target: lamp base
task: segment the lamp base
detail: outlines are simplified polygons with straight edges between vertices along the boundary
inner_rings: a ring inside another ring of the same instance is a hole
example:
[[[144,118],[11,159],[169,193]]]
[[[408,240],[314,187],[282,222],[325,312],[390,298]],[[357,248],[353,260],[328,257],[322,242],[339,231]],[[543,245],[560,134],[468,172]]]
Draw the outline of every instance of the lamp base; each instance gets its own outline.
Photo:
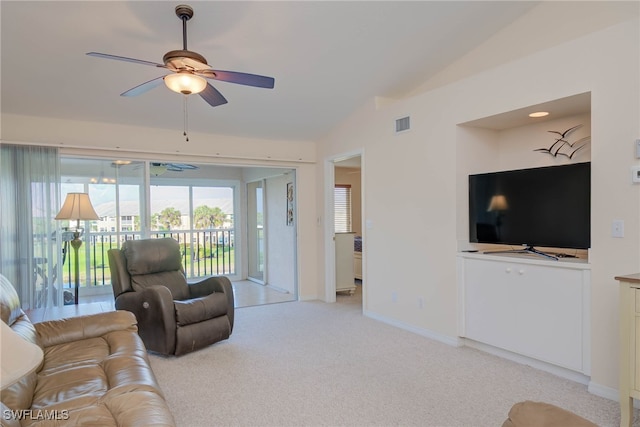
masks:
[[[74,258],[75,280],[75,288],[74,303],[77,305],[79,302],[79,261],[78,257],[79,249],[82,244],[82,240],[80,240],[80,232],[75,230],[74,235],[74,239],[70,241],[70,244],[74,250]]]

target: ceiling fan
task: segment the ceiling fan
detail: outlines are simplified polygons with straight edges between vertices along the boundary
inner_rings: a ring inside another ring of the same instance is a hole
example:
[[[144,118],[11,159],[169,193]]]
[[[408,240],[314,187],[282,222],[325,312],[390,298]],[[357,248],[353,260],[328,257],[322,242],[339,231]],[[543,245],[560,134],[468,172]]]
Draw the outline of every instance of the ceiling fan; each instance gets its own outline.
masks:
[[[182,163],[158,162],[150,162],[149,165],[151,175],[156,176],[162,175],[166,172],[181,172],[187,170],[196,170],[200,168],[194,165]],[[135,164],[134,170],[137,170],[145,166],[141,163]],[[116,167],[118,166],[122,166],[122,164],[118,165],[112,162],[112,166]]]
[[[250,86],[270,89],[274,87],[275,80],[271,77],[232,71],[213,70],[202,55],[187,49],[187,23],[194,15],[193,9],[187,5],[180,5],[175,8],[175,13],[182,22],[183,30],[183,49],[170,51],[163,56],[163,64],[137,59],[95,52],[90,52],[86,54],[95,57],[131,62],[170,70],[172,73],[158,77],[134,87],[122,93],[121,96],[136,96],[151,90],[164,82],[167,87],[173,91],[185,95],[198,94],[209,104],[214,107],[224,104],[228,102],[222,94],[209,83],[206,79],[216,80]]]
[[[168,163],[150,162],[150,171],[153,176],[158,176],[168,171],[177,172],[181,172],[187,170],[197,170],[198,167],[190,164],[178,163]]]

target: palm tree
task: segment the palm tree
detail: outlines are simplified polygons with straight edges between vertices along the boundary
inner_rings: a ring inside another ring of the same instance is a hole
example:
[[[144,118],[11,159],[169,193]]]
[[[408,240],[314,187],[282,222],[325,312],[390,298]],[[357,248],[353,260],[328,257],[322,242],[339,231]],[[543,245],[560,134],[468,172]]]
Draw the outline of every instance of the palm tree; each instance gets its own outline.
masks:
[[[211,208],[211,207],[204,205],[197,207],[194,211],[194,226],[196,229],[219,228],[223,226],[226,216],[222,210],[218,207]]]
[[[172,207],[168,207],[161,211],[158,217],[158,222],[163,230],[171,230],[172,227],[178,227],[182,224],[181,217],[181,212],[176,209]]]

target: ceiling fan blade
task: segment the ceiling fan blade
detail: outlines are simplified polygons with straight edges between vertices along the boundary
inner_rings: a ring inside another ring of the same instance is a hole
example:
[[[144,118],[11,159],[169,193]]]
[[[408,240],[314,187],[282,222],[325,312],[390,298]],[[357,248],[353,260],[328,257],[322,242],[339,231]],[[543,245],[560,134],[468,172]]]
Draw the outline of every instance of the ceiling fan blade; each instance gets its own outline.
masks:
[[[161,76],[141,84],[122,93],[121,96],[136,96],[146,92],[158,86],[163,83],[165,76]]]
[[[85,55],[96,57],[107,59],[111,59],[147,65],[164,68],[168,68],[163,64],[153,62],[125,57],[107,54],[95,52],[90,52]]]
[[[203,99],[213,107],[225,104],[228,102],[222,94],[210,84],[208,82],[206,88],[201,92],[199,94]]]
[[[195,73],[204,77],[222,81],[245,85],[264,88],[274,88],[275,81],[274,78],[258,75],[238,72],[217,70],[200,70]]]
[[[194,165],[181,163],[169,163],[167,164],[169,168],[173,168],[177,170],[196,170],[200,168]]]

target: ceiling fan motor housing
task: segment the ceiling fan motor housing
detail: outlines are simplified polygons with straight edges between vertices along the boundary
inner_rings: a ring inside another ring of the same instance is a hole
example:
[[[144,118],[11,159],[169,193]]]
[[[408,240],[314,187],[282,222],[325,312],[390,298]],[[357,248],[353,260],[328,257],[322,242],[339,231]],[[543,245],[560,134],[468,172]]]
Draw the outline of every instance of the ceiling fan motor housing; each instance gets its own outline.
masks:
[[[182,59],[186,58],[194,60],[205,65],[208,65],[206,59],[201,55],[195,52],[187,50],[175,50],[167,52],[163,57],[164,64],[168,66],[173,65],[177,70],[185,68],[183,64]]]

